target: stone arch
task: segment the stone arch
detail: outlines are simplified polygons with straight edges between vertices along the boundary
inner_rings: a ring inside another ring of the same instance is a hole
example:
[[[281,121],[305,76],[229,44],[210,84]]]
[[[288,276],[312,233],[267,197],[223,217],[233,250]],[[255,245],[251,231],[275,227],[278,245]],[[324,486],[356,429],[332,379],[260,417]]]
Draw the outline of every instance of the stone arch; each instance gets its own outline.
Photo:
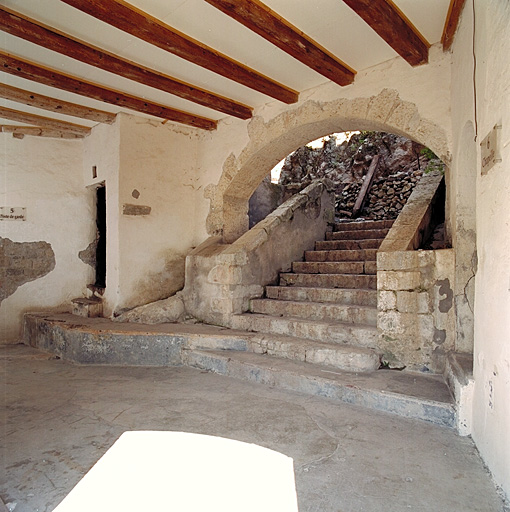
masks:
[[[367,98],[339,99],[328,102],[308,101],[293,110],[286,111],[265,123],[262,117],[253,117],[248,126],[249,142],[237,158],[232,153],[223,164],[223,172],[217,186],[209,192],[211,207],[207,222],[207,229],[210,234],[222,234],[225,242],[231,243],[248,230],[248,202],[253,192],[274,165],[299,147],[313,140],[334,132],[361,130],[385,131],[405,136],[429,147],[448,165],[449,155],[446,135],[443,129],[420,115],[415,104],[401,100],[395,90],[384,89],[378,95]]]

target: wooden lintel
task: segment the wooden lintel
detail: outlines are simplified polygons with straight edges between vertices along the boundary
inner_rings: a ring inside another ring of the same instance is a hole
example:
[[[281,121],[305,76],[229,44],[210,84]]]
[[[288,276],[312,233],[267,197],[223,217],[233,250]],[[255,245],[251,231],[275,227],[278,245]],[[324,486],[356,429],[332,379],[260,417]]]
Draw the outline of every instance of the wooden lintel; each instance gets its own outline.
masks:
[[[167,25],[143,11],[122,0],[60,0],[98,19],[160,48],[220,75],[286,103],[295,103],[298,99],[297,92],[267,77],[232,59]]]
[[[126,78],[180,97],[218,111],[243,119],[251,118],[251,108],[245,105],[212,93],[139,65],[81,41],[5,7],[0,7],[0,30],[8,33],[85,63]]]
[[[70,133],[84,136],[90,134],[90,128],[86,126],[76,124],[58,120],[53,118],[49,118],[0,106],[0,118],[8,119],[12,121],[20,122],[56,130],[64,130]]]
[[[60,100],[0,83],[0,97],[15,102],[57,113],[81,118],[92,121],[112,124],[116,117],[116,114]]]
[[[72,133],[65,130],[58,130],[49,128],[34,126],[24,126],[4,125],[0,125],[0,131],[4,133],[11,133],[14,138],[22,138],[26,135],[54,138],[71,139],[79,139],[84,137],[84,135]]]
[[[148,114],[198,128],[209,130],[215,129],[217,125],[216,121],[184,112],[151,102],[114,90],[103,87],[73,76],[65,74],[53,69],[44,67],[16,56],[0,51],[0,70],[10,74],[60,89],[132,110]]]
[[[428,54],[429,44],[416,28],[398,8],[391,0],[342,0],[354,11],[383,39],[401,56],[410,64],[414,66],[420,65],[428,62]]]
[[[461,13],[465,3],[465,0],[451,0],[450,3],[449,8],[442,35],[441,42],[443,46],[443,50],[446,51],[448,50],[453,42],[454,37],[459,21]]]
[[[205,0],[210,4],[264,38],[276,46],[312,69],[338,84],[342,86],[353,83],[355,72],[345,64],[264,4],[258,0]]]

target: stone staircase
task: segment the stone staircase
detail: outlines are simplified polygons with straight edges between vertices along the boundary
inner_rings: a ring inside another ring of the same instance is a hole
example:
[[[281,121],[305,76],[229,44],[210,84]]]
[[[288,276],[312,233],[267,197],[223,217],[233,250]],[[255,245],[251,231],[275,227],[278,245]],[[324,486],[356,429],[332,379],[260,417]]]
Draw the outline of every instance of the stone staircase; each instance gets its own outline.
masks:
[[[356,221],[337,224],[334,231],[326,234],[326,241],[316,241],[315,250],[305,252],[304,261],[293,262],[292,272],[279,274],[279,286],[266,286],[266,298],[251,300],[251,312],[233,316],[232,330],[226,329],[214,336],[200,336],[189,341],[183,353],[183,363],[189,366],[231,377],[344,402],[450,427],[455,427],[456,417],[452,398],[442,375],[429,375],[413,372],[380,370],[381,356],[377,348],[377,297],[376,252],[393,221]]]
[[[377,350],[377,326],[376,255],[377,249],[391,226],[392,221],[359,221],[336,224],[335,231],[326,234],[326,241],[317,241],[315,250],[305,252],[304,260],[292,263],[292,273],[281,273],[279,286],[267,286],[265,298],[251,300],[251,312],[233,317],[232,327],[236,329],[269,334],[280,340],[281,350],[273,350],[273,355],[294,360],[296,355],[305,352],[305,361],[350,371],[372,371],[378,369],[380,364],[380,355]],[[303,360],[300,354],[297,360]]]

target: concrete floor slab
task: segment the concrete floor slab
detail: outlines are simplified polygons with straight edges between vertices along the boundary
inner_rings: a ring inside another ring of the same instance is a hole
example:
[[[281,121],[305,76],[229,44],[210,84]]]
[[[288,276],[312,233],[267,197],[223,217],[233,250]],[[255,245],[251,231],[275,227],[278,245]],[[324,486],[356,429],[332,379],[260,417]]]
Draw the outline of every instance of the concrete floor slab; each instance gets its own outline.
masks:
[[[16,512],[50,512],[123,432],[134,430],[184,431],[224,437],[257,444],[293,457],[300,512],[416,511],[503,512],[504,506],[471,440],[460,437],[450,430],[415,420],[409,420],[315,397],[273,389],[183,367],[158,368],[87,366],[74,365],[19,345],[0,349],[2,407],[0,496],[6,504],[16,503]]]

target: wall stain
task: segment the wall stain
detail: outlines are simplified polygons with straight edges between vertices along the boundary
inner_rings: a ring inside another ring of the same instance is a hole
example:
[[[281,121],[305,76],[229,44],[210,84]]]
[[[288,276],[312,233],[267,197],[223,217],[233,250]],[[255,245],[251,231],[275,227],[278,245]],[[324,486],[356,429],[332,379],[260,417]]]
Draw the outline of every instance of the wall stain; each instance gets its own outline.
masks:
[[[446,330],[443,329],[441,330],[434,328],[433,342],[439,345],[444,343],[446,339]]]

